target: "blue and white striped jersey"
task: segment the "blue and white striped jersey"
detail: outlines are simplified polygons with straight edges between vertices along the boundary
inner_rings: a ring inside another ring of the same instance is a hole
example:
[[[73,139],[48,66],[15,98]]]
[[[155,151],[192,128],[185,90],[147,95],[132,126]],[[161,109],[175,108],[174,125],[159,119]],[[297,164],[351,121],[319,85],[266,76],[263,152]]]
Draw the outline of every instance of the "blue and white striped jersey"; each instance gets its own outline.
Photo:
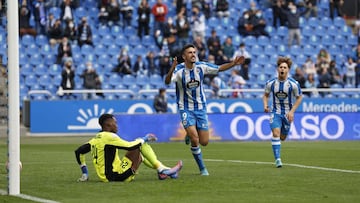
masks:
[[[291,110],[293,104],[296,100],[296,97],[301,96],[302,92],[299,83],[294,79],[289,77],[284,81],[279,81],[278,78],[270,79],[272,80],[267,81],[265,88],[265,93],[270,94],[272,93],[272,112],[277,114],[281,114],[283,115],[287,113]]]
[[[175,69],[172,76],[172,82],[175,82],[176,86],[176,97],[179,110],[199,110],[206,109],[206,101],[204,89],[203,85],[204,75],[209,74],[218,74],[219,66],[211,63],[203,62],[195,62],[195,67],[192,69],[185,68],[185,63],[178,64]]]

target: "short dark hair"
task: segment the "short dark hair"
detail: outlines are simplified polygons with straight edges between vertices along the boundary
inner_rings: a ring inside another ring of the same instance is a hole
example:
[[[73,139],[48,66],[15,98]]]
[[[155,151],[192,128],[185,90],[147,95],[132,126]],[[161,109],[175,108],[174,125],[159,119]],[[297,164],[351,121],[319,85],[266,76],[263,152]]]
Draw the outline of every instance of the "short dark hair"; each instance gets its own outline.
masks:
[[[106,113],[104,114],[103,114],[99,117],[98,122],[101,127],[103,126],[103,125],[106,121],[107,120],[111,118],[113,118],[115,117],[111,114]]]
[[[187,49],[191,47],[196,49],[196,46],[193,44],[188,44],[184,46],[181,51],[181,55],[183,55],[186,49]]]

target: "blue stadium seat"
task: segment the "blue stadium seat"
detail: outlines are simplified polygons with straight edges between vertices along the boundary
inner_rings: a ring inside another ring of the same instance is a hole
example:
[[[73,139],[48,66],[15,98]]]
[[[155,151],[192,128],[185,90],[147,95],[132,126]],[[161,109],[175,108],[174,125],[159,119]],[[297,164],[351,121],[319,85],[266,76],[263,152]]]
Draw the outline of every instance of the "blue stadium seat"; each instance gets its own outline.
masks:
[[[114,43],[119,46],[121,47],[127,45],[128,45],[128,41],[125,37],[124,35],[118,35],[115,40]]]
[[[270,41],[271,45],[276,46],[282,45],[283,44],[287,42],[284,42],[283,38],[277,35],[272,35]]]
[[[302,50],[300,46],[298,45],[292,45],[290,48],[290,54],[294,56],[296,56],[302,53]]]
[[[33,36],[29,35],[23,35],[21,38],[21,43],[26,46],[26,47],[34,44],[35,42],[35,40]]]
[[[40,35],[37,35],[35,40],[37,45],[40,46],[44,45],[45,44],[49,44],[48,38],[44,35],[38,34]]]
[[[84,7],[80,6],[77,8],[76,7],[75,14],[76,19],[80,19],[85,16],[85,17],[88,16],[87,11]]]
[[[288,28],[285,26],[279,26],[277,29],[277,35],[279,35],[281,37],[287,37],[288,33]]]
[[[107,49],[105,45],[101,43],[100,43],[96,45],[94,49],[94,54],[98,56],[99,56],[107,52]]]
[[[106,51],[108,55],[113,56],[114,54],[117,55],[120,51],[120,47],[115,44],[110,45],[107,49],[107,51]]]
[[[103,54],[99,55],[98,59],[97,60],[98,64],[101,66],[105,67],[109,62],[110,57],[104,52]]]
[[[73,62],[76,64],[80,64],[84,62],[84,58],[82,54],[79,52],[74,52],[72,56]]]
[[[260,65],[264,66],[269,62],[269,58],[268,56],[264,54],[260,54],[256,59],[256,63],[258,63]]]
[[[39,84],[44,88],[45,88],[50,85],[52,85],[52,79],[49,75],[45,74],[43,76],[42,74],[39,78]]]
[[[259,36],[257,39],[258,46],[259,45],[261,46],[264,47],[270,43],[270,39],[266,36]]]
[[[305,26],[301,29],[301,33],[304,38],[308,38],[312,36],[314,33],[314,29],[310,26]]]
[[[321,41],[321,42],[324,46],[328,47],[334,43],[334,39],[329,35],[326,34],[322,36]]]
[[[156,88],[157,89],[164,86],[164,81],[160,75],[156,74],[152,74],[151,76],[150,74],[149,80],[149,84],[153,86],[153,88]]]
[[[48,72],[51,77],[53,77],[57,75],[61,75],[62,69],[62,67],[60,65],[56,64],[51,64],[53,65],[49,66],[49,70]]]
[[[227,35],[231,36],[232,37],[233,37],[239,34],[237,28],[234,26],[230,25],[230,27],[229,25],[226,31]]]
[[[19,53],[19,65],[21,66],[25,65],[29,63],[29,56],[27,54],[23,53]]]
[[[88,11],[88,15],[90,18],[92,20],[96,22],[98,21],[99,8],[98,10],[97,6],[95,6],[87,5],[91,7],[87,9]]]
[[[320,20],[320,24],[326,28],[331,27],[329,26],[333,25],[333,22],[331,18],[327,16],[322,16]]]
[[[304,54],[301,54],[297,55],[295,59],[296,59],[295,62],[301,66],[302,65],[306,62],[307,58]]]
[[[144,46],[148,48],[150,45],[155,44],[155,41],[153,36],[149,35],[146,35],[142,37],[141,41]]]
[[[38,79],[34,74],[30,74],[26,76],[25,77],[25,83],[27,86],[29,88],[34,85],[37,84],[38,84]]]
[[[315,34],[320,37],[321,37],[325,34],[323,33],[326,33],[326,29],[324,29],[324,27],[320,25],[319,25],[314,28],[312,29],[315,29]]]
[[[355,45],[356,47],[358,43],[358,39],[357,36],[353,35],[350,35],[347,39],[347,44],[348,44],[355,47]]]
[[[277,53],[281,56],[287,56],[289,54],[288,50],[287,45],[279,45],[277,48]]]
[[[270,25],[266,25],[265,30],[269,35],[270,37],[271,35],[271,37],[275,35],[277,31],[276,32],[276,28],[274,28],[274,27]]]
[[[141,43],[137,45],[132,49],[131,53],[135,54],[133,55],[138,55],[145,56],[147,54],[147,50],[146,47],[144,47]],[[135,57],[134,60],[136,59]]]
[[[320,44],[320,40],[318,36],[314,35],[312,35],[309,39],[308,44],[313,45],[311,46],[316,46]]]
[[[92,46],[87,44],[83,44],[85,45],[82,45],[81,50],[81,54],[83,55],[87,55],[94,52],[94,50]]]
[[[135,80],[136,78],[132,75],[124,75],[122,79],[124,85],[128,87],[129,87],[133,84],[135,84]]]
[[[123,31],[121,27],[117,25],[113,25],[111,28],[111,33],[115,39],[118,35],[123,35]]]
[[[43,64],[37,64],[39,65],[35,66],[34,70],[34,74],[39,77],[43,75],[48,75],[48,67]]]
[[[336,41],[334,41],[336,45],[341,46],[345,44],[346,44],[346,40],[344,36],[342,35],[337,35],[334,40]]]
[[[124,35],[128,37],[136,35],[134,36],[137,36],[137,31],[134,27],[128,26],[127,25],[124,29]]]
[[[33,66],[28,63],[25,64],[20,66],[20,74],[25,77],[29,75],[32,75],[33,74],[33,70],[34,70]]]
[[[319,21],[316,17],[311,17],[307,20],[307,24],[312,27],[315,28],[318,26],[319,26],[320,22]]]
[[[257,56],[261,54],[263,54],[264,50],[263,50],[262,46],[261,46],[257,44],[256,44],[252,46],[250,52],[252,56]]]
[[[250,46],[250,47],[256,44],[257,44],[257,40],[256,37],[249,35],[250,36],[246,36],[243,40],[246,46]]]
[[[28,46],[27,47],[25,50],[27,55],[31,56],[32,55],[35,53],[39,53],[39,49],[35,43],[32,44]]]
[[[146,75],[141,74],[137,75],[137,76],[135,80],[135,83],[141,88],[146,87],[144,86],[149,85],[150,81],[149,77]]]
[[[327,34],[333,37],[334,37],[340,33],[337,32],[339,32],[337,27],[333,25],[332,25],[328,27],[326,33]]]
[[[137,36],[139,35],[133,35],[128,37],[128,41],[129,45],[133,47],[133,48],[142,43],[141,42],[141,41],[139,37]]]
[[[100,43],[106,46],[110,46],[110,45],[114,44],[114,40],[111,34],[106,34],[108,35],[104,35],[101,40]]]
[[[215,28],[216,26],[221,24],[222,23],[219,18],[213,16],[211,17],[207,20],[207,27],[208,25],[210,30]]]
[[[339,54],[342,52],[341,48],[337,45],[335,44],[333,44],[329,46],[328,51],[332,56]]]
[[[98,30],[97,34],[101,36],[102,37],[106,35],[112,34],[110,32],[110,31],[109,27],[105,26],[100,26],[98,29]]]
[[[339,28],[344,27],[342,26],[346,25],[346,23],[343,17],[337,16],[338,17],[334,17],[333,22],[334,25]]]
[[[305,44],[307,45],[304,45],[303,49],[303,53],[307,56],[309,57],[310,56],[317,54],[317,49],[313,48],[315,47],[309,44]]]
[[[31,65],[36,66],[43,63],[43,59],[41,55],[37,53],[34,53],[36,54],[32,54],[30,57],[30,60],[29,61]]]
[[[121,76],[117,75],[119,74],[114,73],[110,75],[108,79],[108,83],[115,88],[119,88],[117,86],[122,83],[122,80]]]
[[[55,19],[59,19],[61,14],[61,9],[58,7],[52,7],[48,10],[50,11],[48,12],[53,14]]]
[[[40,53],[44,56],[49,54],[53,54],[53,52],[51,46],[48,44],[43,44],[40,49]]]

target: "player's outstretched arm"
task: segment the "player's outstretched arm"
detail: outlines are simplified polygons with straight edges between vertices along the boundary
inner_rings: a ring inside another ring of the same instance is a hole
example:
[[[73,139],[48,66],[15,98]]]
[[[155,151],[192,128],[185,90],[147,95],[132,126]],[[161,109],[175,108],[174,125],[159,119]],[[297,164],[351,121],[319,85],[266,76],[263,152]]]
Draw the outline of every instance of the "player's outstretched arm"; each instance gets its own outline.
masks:
[[[232,62],[226,63],[220,66],[219,71],[225,71],[237,65],[239,65],[243,64],[245,60],[244,56],[239,56],[235,58]]]

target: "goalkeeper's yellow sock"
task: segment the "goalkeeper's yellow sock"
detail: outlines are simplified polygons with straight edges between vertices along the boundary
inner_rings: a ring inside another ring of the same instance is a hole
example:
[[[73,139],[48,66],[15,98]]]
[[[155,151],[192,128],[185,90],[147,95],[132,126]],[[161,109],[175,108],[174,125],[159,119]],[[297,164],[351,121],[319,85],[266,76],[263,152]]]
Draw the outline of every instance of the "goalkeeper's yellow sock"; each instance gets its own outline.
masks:
[[[166,169],[170,168],[165,166],[157,159],[157,157],[155,153],[149,144],[145,143],[140,148],[141,153],[144,157],[144,164],[149,167],[152,168],[156,169],[160,172],[165,169]]]

